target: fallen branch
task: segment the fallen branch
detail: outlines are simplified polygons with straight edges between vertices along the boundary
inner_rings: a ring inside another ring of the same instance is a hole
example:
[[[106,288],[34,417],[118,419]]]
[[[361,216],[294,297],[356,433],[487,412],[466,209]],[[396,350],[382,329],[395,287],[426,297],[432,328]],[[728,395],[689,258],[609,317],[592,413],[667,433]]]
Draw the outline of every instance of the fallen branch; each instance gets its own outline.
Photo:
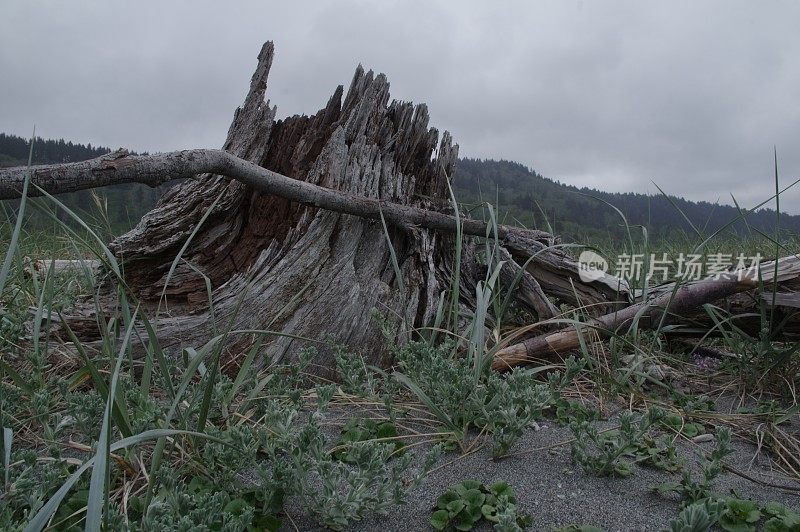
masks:
[[[239,181],[260,191],[304,205],[379,221],[382,215],[388,224],[406,229],[416,226],[453,233],[459,228],[464,235],[487,237],[489,228],[485,221],[455,217],[445,213],[346,193],[289,177],[266,169],[222,150],[198,149],[151,155],[131,155],[127,150],[121,149],[94,159],[82,162],[35,166],[30,168],[29,196],[72,192],[121,183],[139,183],[154,187],[174,180],[191,178],[198,175],[222,175]],[[609,274],[591,283],[581,283],[579,275],[578,264],[561,250],[548,248],[555,240],[549,233],[503,225],[497,225],[497,236],[521,264],[534,255],[527,268],[545,292],[573,304],[613,301],[628,298],[628,286]],[[0,199],[15,199],[20,197],[25,178],[29,171],[27,167],[0,168]]]
[[[635,324],[640,329],[650,329],[669,324],[677,317],[681,317],[703,305],[722,299],[737,293],[759,288],[759,273],[754,269],[730,272],[717,278],[710,278],[677,286],[673,285],[670,290],[663,290],[650,299],[589,321],[578,326],[570,326],[554,332],[537,336],[499,350],[495,355],[492,367],[497,371],[505,371],[515,366],[531,363],[538,359],[560,357],[566,352],[580,347],[583,329],[591,329],[601,336],[606,337],[627,332]],[[775,261],[760,264],[761,281],[769,287],[775,280],[779,283],[800,277],[800,257],[792,256],[779,259],[777,275],[775,277]]]
[[[31,276],[43,277],[50,272],[54,274],[75,273],[87,272],[94,276],[100,271],[100,261],[91,259],[68,260],[64,259],[45,259],[26,262],[25,274]]]
[[[389,224],[402,227],[418,226],[440,231],[455,232],[457,227],[456,217],[445,213],[348,194],[289,177],[266,169],[222,150],[210,149],[197,149],[150,155],[131,155],[127,150],[121,149],[98,158],[82,162],[34,166],[30,168],[31,180],[30,196],[42,196],[42,190],[50,194],[58,194],[123,183],[139,183],[155,187],[174,180],[190,178],[203,174],[223,175],[249,185],[258,190],[308,206],[378,220],[382,215]],[[0,168],[0,200],[20,198],[28,167]],[[499,239],[510,237],[540,240],[553,238],[548,233],[498,225]],[[460,219],[461,230],[464,234],[487,237],[487,223],[479,220]]]

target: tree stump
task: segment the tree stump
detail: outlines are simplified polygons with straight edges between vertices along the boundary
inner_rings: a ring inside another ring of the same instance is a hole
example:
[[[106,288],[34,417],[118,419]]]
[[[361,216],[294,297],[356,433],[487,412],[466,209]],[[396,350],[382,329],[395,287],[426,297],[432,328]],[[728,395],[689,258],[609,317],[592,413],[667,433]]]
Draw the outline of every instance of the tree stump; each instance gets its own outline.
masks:
[[[384,366],[389,362],[389,349],[371,314],[377,309],[403,342],[408,327],[430,323],[442,292],[448,288],[454,251],[453,236],[417,228],[388,230],[403,278],[404,290],[400,291],[381,222],[300,205],[219,176],[207,175],[184,181],[167,191],[154,209],[130,232],[116,239],[110,246],[123,268],[126,282],[143,301],[159,300],[172,262],[207,211],[217,202],[191,241],[166,288],[169,316],[158,320],[160,341],[169,346],[196,346],[211,338],[211,315],[203,273],[212,282],[214,318],[221,325],[235,314],[235,329],[268,329],[289,335],[269,338],[265,344],[272,361],[289,362],[303,343],[291,336],[340,342],[363,354],[368,362]],[[276,121],[276,109],[264,100],[273,53],[272,42],[263,45],[244,105],[236,111],[223,149],[286,176],[358,195],[441,210],[448,210],[448,182],[459,152],[450,135],[429,127],[427,106],[389,100],[389,85],[385,77],[358,67],[346,95],[340,85],[323,109],[311,116],[294,116]],[[322,372],[333,363],[324,348],[317,363]],[[466,294],[473,294],[470,275],[462,275]]]
[[[448,187],[459,153],[449,134],[430,128],[427,106],[389,100],[389,85],[385,77],[358,67],[346,95],[341,85],[317,114],[276,120],[276,110],[265,99],[274,45],[263,45],[245,102],[235,113],[223,150],[197,150],[135,157],[123,149],[86,162],[38,166],[29,171],[34,196],[46,188],[55,194],[121,182],[139,182],[153,185],[188,176],[168,191],[135,228],[110,244],[128,289],[148,310],[157,310],[158,339],[164,348],[199,347],[227,327],[239,331],[272,330],[263,345],[272,362],[290,362],[304,343],[340,343],[363,355],[368,363],[385,367],[392,361],[385,334],[403,344],[416,328],[430,325],[452,284],[455,249],[459,249],[459,317],[475,310],[476,279],[486,275],[487,265],[476,262],[474,238],[466,238],[456,247],[457,218]],[[559,310],[548,297],[599,314],[628,303],[630,295],[624,282],[608,275],[584,283],[575,260],[554,245],[557,239],[547,233],[500,225],[494,229],[500,245],[492,260],[505,262],[499,279],[506,284],[514,284],[516,300],[540,320],[553,317]],[[98,339],[96,304],[103,314],[117,302],[108,282],[97,298],[78,306],[64,319],[82,340]],[[0,199],[19,198],[29,169],[13,168],[0,172]],[[487,236],[488,224],[460,216],[464,235]],[[235,334],[226,347],[236,356],[255,340],[253,333]],[[321,348],[314,372],[329,373],[334,361],[328,349]],[[382,211],[391,223],[383,224]]]

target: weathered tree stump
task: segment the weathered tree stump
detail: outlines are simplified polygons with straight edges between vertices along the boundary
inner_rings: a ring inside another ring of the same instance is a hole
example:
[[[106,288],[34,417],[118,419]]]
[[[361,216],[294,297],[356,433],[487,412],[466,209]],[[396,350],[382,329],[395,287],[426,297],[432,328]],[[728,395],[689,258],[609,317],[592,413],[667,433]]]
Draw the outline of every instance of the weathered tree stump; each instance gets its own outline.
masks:
[[[220,176],[206,175],[182,182],[168,191],[137,227],[110,244],[123,266],[128,285],[144,300],[158,300],[173,260],[212,203],[219,200],[182,256],[212,281],[215,319],[221,324],[236,312],[235,329],[269,329],[293,336],[323,340],[329,337],[364,354],[370,362],[385,366],[389,359],[388,349],[371,314],[372,308],[383,314],[400,337],[408,325],[428,324],[449,281],[448,265],[453,262],[453,236],[420,229],[389,230],[406,288],[401,293],[390,258],[389,246],[381,222],[300,205]],[[276,109],[264,100],[273,53],[273,43],[264,44],[246,101],[236,112],[224,146],[226,151],[281,174],[352,194],[434,209],[447,209],[447,183],[459,153],[449,134],[429,128],[427,107],[389,100],[389,85],[385,77],[357,68],[346,96],[339,86],[325,107],[315,114],[275,120]],[[211,337],[211,319],[204,278],[183,261],[172,276],[166,291],[171,316],[159,319],[159,336],[167,345],[197,346]],[[287,361],[304,342],[286,336],[273,338],[265,344],[273,361]],[[330,367],[330,361],[323,349],[319,366]]]
[[[264,100],[273,53],[272,42],[263,45],[245,102],[235,113],[223,151],[196,150],[151,156],[133,156],[122,150],[88,162],[34,167],[31,182],[52,194],[121,182],[142,182],[154,186],[172,179],[189,177],[165,193],[155,208],[131,231],[110,243],[128,287],[143,304],[168,309],[157,318],[160,345],[175,348],[202,345],[229,322],[235,330],[277,330],[264,345],[272,361],[289,362],[306,340],[333,340],[363,354],[368,362],[384,367],[390,363],[390,349],[382,333],[388,330],[400,342],[407,342],[412,329],[430,324],[451,281],[455,249],[455,218],[448,188],[459,150],[449,135],[430,127],[426,106],[389,100],[388,80],[358,67],[346,95],[340,85],[324,108],[313,115],[275,120],[276,109]],[[580,279],[578,265],[565,252],[551,247],[556,239],[543,232],[499,226],[497,232],[502,244],[499,259],[506,261],[501,277],[507,283],[518,277],[517,300],[541,320],[558,312],[548,297],[601,314],[628,302],[627,286],[610,276],[586,283]],[[475,261],[473,238],[462,241],[459,278],[460,304],[467,314],[473,309],[476,280],[486,270]],[[18,198],[27,170],[13,167],[0,174],[0,198]],[[95,302],[89,302],[66,319],[83,338],[92,338]],[[464,219],[464,234],[486,235],[486,223]],[[328,373],[334,360],[322,347],[316,367],[318,373]],[[229,347],[234,353],[253,341],[252,335],[238,335]],[[387,208],[388,230],[383,226],[375,211],[380,204]],[[373,317],[374,310],[383,316],[381,328]],[[183,258],[170,275],[176,256]],[[206,280],[213,286],[210,303]],[[104,304],[113,305],[113,297],[104,297]],[[391,255],[396,253],[398,279]]]

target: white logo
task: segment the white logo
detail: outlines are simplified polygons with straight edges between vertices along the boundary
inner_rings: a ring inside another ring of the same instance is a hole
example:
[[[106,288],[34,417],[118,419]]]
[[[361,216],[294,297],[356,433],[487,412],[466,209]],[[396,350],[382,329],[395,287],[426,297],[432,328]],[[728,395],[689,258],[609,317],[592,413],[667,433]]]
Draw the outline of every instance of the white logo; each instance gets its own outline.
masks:
[[[586,250],[580,253],[578,261],[580,279],[584,282],[590,282],[598,280],[602,278],[608,269],[608,263],[602,256],[590,250]]]

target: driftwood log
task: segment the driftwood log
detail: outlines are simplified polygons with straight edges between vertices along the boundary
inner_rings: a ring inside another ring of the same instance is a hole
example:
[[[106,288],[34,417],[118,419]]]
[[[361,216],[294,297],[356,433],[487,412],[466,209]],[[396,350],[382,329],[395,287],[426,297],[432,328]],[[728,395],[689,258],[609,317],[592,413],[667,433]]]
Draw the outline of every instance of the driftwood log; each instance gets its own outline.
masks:
[[[762,263],[758,268],[731,272],[701,280],[677,285],[673,283],[661,286],[654,290],[647,299],[625,308],[599,317],[580,325],[570,325],[559,330],[535,336],[497,351],[492,366],[495,371],[505,371],[516,366],[536,363],[544,359],[562,358],[570,352],[580,347],[582,341],[591,342],[593,337],[606,337],[627,332],[634,325],[641,330],[659,328],[668,325],[681,324],[691,328],[699,328],[707,333],[715,326],[698,327],[697,309],[703,305],[721,301],[730,305],[732,296],[745,292],[756,293],[760,286],[770,288],[769,292],[759,295],[767,301],[771,299],[773,283],[782,288],[795,287],[800,276],[800,257],[790,256],[778,260]],[[752,326],[750,316],[757,307],[751,304],[745,309],[741,308],[732,315],[747,314],[747,319],[735,319],[730,322],[745,332],[758,333],[747,329]],[[795,340],[800,339],[800,319],[796,318],[786,323],[787,327],[784,334]],[[780,287],[776,294],[776,307],[782,307],[794,300],[795,292],[780,292]],[[741,304],[746,300],[734,299],[735,303]]]

